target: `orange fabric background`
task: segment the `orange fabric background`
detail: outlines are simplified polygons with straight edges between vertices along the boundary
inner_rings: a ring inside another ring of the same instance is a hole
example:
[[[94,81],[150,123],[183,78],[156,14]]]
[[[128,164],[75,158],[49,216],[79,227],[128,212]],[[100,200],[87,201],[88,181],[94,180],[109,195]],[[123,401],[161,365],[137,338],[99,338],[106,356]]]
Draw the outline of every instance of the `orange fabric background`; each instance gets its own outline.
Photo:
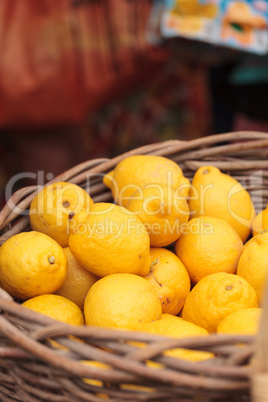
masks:
[[[156,65],[166,57],[166,53],[146,45],[145,33],[151,3],[146,1],[109,0],[95,1],[61,0],[0,0],[0,125],[8,127],[31,127],[63,125],[81,121],[87,113],[98,108],[109,101],[125,93],[152,71]]]

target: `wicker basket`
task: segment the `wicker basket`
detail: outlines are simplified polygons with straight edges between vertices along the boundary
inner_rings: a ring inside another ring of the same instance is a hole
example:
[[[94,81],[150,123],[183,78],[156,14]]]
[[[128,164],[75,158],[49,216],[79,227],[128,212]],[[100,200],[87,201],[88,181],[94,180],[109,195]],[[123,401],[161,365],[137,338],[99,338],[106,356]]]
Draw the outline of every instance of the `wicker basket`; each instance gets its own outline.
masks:
[[[74,327],[63,324],[24,308],[13,300],[6,292],[0,289],[0,400],[33,402],[38,401],[101,401],[108,396],[110,401],[187,401],[191,400],[206,401],[245,401],[252,400],[256,402],[268,400],[267,382],[268,360],[268,343],[265,338],[267,333],[268,320],[262,319],[258,337],[211,335],[206,337],[182,339],[172,339],[131,331],[123,331],[90,327]],[[188,142],[172,141],[145,146],[109,160],[101,159],[85,162],[64,173],[52,181],[69,181],[86,188],[90,180],[90,193],[95,201],[112,201],[111,193],[102,185],[102,175],[113,168],[118,162],[127,156],[135,154],[150,154],[166,156],[178,162],[187,177],[191,178],[197,168],[205,164],[211,164],[230,174],[241,182],[250,191],[257,211],[265,207],[268,199],[268,134],[251,132],[238,132],[202,138]],[[11,236],[29,228],[27,209],[37,190],[36,185],[19,190],[13,195],[0,213],[1,244]],[[174,347],[180,347],[215,352],[215,358],[204,362],[190,362],[161,355],[161,352]],[[97,360],[111,365],[114,369],[106,370],[81,364],[81,360]],[[163,369],[156,369],[146,364],[147,359],[165,364]],[[141,349],[126,341],[137,340],[146,343],[146,347]],[[83,378],[98,379],[99,383],[84,383]],[[268,313],[268,291],[263,309]],[[49,341],[52,339],[66,348],[59,348]],[[141,386],[152,387],[151,391]],[[127,388],[121,384],[130,384]]]

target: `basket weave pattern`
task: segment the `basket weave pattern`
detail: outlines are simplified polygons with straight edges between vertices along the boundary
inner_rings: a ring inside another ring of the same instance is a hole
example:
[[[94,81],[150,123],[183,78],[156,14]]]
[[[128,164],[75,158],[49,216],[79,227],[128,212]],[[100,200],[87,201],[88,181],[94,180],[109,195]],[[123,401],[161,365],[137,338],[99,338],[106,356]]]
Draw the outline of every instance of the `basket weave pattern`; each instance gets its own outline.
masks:
[[[63,324],[24,308],[13,300],[6,292],[0,289],[0,400],[33,402],[38,401],[102,401],[106,394],[111,401],[188,401],[194,398],[199,401],[250,401],[252,391],[256,397],[255,401],[266,401],[259,395],[266,378],[268,354],[265,338],[267,331],[265,320],[263,318],[258,337],[242,336],[212,335],[198,338],[174,339],[132,331],[123,331],[92,327],[75,327]],[[204,165],[214,165],[239,180],[251,194],[257,212],[265,207],[268,201],[268,133],[237,132],[202,138],[187,142],[174,140],[142,147],[119,156],[110,160],[102,159],[91,160],[74,167],[51,181],[69,181],[87,189],[95,202],[104,201],[112,201],[111,193],[102,183],[103,174],[115,167],[118,162],[127,156],[135,154],[150,154],[166,156],[178,163],[183,170],[185,176],[191,179],[198,168]],[[35,185],[18,190],[10,199],[0,213],[0,245],[12,235],[29,229],[29,219],[26,211],[39,188]],[[175,347],[180,347],[211,352],[215,353],[215,358],[204,362],[191,362],[161,355],[162,352]],[[111,365],[114,369],[106,370],[81,364],[81,360],[95,360]],[[148,360],[163,363],[165,368],[157,369],[146,364]],[[145,342],[145,348],[135,347],[129,340]],[[99,380],[99,385],[84,383],[83,378]],[[137,385],[135,389],[123,387],[122,384]],[[65,348],[60,348],[51,343],[51,338]],[[139,386],[152,387],[150,391]],[[248,364],[253,357],[254,365]]]

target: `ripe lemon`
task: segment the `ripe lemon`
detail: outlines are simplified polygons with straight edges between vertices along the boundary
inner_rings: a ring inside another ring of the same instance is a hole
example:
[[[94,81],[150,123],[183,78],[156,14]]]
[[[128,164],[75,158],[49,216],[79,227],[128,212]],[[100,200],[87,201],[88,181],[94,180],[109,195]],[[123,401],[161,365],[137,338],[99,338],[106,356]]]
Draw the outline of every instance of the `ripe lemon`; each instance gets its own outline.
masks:
[[[266,207],[266,208],[258,213],[258,214],[255,218],[252,225],[252,230],[253,236],[254,236],[258,234],[264,230],[267,230],[268,228],[268,203]]]
[[[63,249],[68,262],[67,267],[67,275],[64,283],[61,288],[59,288],[54,294],[60,295],[70,300],[76,304],[82,311],[84,304],[84,300],[90,288],[99,278],[81,266],[74,257],[70,251],[69,246]]]
[[[101,277],[113,273],[121,273],[126,272],[145,276],[149,271],[151,262],[150,255],[150,239],[145,227],[137,217],[124,208],[111,203],[98,203],[93,206],[90,214],[85,216],[83,222],[79,218],[79,223],[75,226],[75,220],[69,240],[69,246],[72,253],[79,263],[85,268],[96,275]]]
[[[161,247],[169,245],[179,238],[183,225],[189,220],[189,208],[185,197],[180,195],[179,192],[174,190],[166,185],[160,184],[149,184],[134,192],[127,205],[127,208],[138,216],[138,217],[145,225],[150,237],[150,245],[156,247]]]
[[[215,332],[219,324],[225,317],[233,312],[246,308],[258,307],[257,296],[252,286],[243,278],[237,275],[226,273],[215,273],[200,280],[191,291],[187,297],[182,313],[182,318],[206,329],[210,332]]]
[[[57,242],[45,234],[34,231],[29,232],[22,232],[8,239],[0,248],[0,286],[13,296],[23,300],[39,295],[47,293],[52,293],[61,287],[65,280],[67,271],[67,260],[62,248]]]
[[[128,329],[137,329],[146,323],[160,318],[162,313],[161,304],[156,292],[151,284],[143,278],[137,275],[122,273],[124,274],[112,274],[100,279],[92,286],[87,295],[84,304],[84,312],[86,324],[95,326]]]
[[[236,231],[241,238],[244,243],[250,234],[253,220],[255,217],[255,210],[250,195],[237,180],[228,175],[223,173],[215,167],[211,166],[205,166],[198,169],[194,176],[189,197],[190,217],[197,217],[207,215],[223,219],[227,221]]]
[[[188,223],[188,227],[185,226],[184,234],[179,238],[175,244],[175,252],[186,268],[190,276],[192,283],[196,283],[206,276],[218,272],[222,272],[235,273],[237,267],[238,261],[243,249],[243,244],[240,238],[228,222],[214,217],[204,216],[191,219]]]
[[[199,336],[203,336],[208,335],[208,332],[203,328],[192,323],[186,321],[179,317],[171,315],[165,314],[165,318],[145,324],[141,329],[141,331],[175,338],[181,338]],[[164,355],[194,361],[199,361],[209,359],[213,357],[213,354],[206,352],[196,351],[179,348],[174,348],[164,352]]]
[[[52,294],[46,294],[29,299],[23,303],[23,306],[30,309],[54,319],[68,324],[77,325],[84,325],[84,320],[83,315],[80,309],[76,304],[65,298],[61,296]]]
[[[218,326],[217,333],[224,334],[233,334],[252,335],[257,334],[259,325],[260,317],[261,317],[262,309],[258,308],[246,308],[248,309],[243,309],[230,314],[223,319]]]
[[[30,223],[33,230],[39,231],[48,235],[54,239],[63,247],[68,246],[69,231],[68,230],[68,220],[74,216],[74,215],[83,210],[89,211],[93,205],[93,201],[86,191],[73,183],[57,182],[46,187],[38,193],[32,201],[30,207]]]
[[[149,273],[144,278],[150,282],[156,291],[162,306],[162,312],[177,315],[181,310],[185,302],[186,297],[190,291],[190,279],[187,270],[177,256],[170,251],[163,248],[151,248],[150,255],[151,253],[151,267]]]
[[[119,162],[115,169],[104,176],[103,181],[106,186],[111,189],[114,199],[117,204],[122,205],[126,207],[129,199],[135,191],[140,189],[143,186],[150,183],[157,184],[167,184],[175,190],[180,188],[182,196],[187,196],[189,192],[189,180],[183,176],[183,173],[180,167],[173,161],[165,157],[150,155],[132,155]]]
[[[241,276],[251,284],[255,291],[257,295],[259,304],[263,303],[262,302],[268,271],[268,231],[265,231],[251,238],[245,245],[241,256],[239,260],[237,270],[237,274]]]

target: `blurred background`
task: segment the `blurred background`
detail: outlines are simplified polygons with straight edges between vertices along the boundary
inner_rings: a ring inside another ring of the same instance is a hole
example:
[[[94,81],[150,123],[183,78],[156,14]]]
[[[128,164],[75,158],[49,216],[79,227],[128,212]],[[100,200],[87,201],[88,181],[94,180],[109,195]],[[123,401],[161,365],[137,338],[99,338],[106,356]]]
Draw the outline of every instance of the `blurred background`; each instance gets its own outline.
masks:
[[[176,0],[168,1],[128,0],[26,0],[1,0],[0,9],[0,206],[4,203],[4,189],[9,179],[20,172],[42,172],[55,176],[88,159],[103,157],[109,158],[142,145],[171,139],[190,140],[208,135],[239,130],[268,131],[268,108],[266,98],[268,78],[267,39],[267,2],[250,0],[232,1],[239,6],[232,14],[229,7],[224,20],[217,20],[221,4],[229,2],[218,0]],[[228,45],[217,43],[216,36],[211,29],[216,27],[224,21],[224,38],[228,37]],[[168,28],[172,27],[173,35],[166,35],[160,18],[168,11],[169,15]],[[27,178],[16,184],[22,186],[36,183],[36,178]],[[199,37],[202,30],[207,32],[203,39]],[[229,41],[230,37],[236,40],[235,45]],[[256,9],[263,18],[256,16]]]

